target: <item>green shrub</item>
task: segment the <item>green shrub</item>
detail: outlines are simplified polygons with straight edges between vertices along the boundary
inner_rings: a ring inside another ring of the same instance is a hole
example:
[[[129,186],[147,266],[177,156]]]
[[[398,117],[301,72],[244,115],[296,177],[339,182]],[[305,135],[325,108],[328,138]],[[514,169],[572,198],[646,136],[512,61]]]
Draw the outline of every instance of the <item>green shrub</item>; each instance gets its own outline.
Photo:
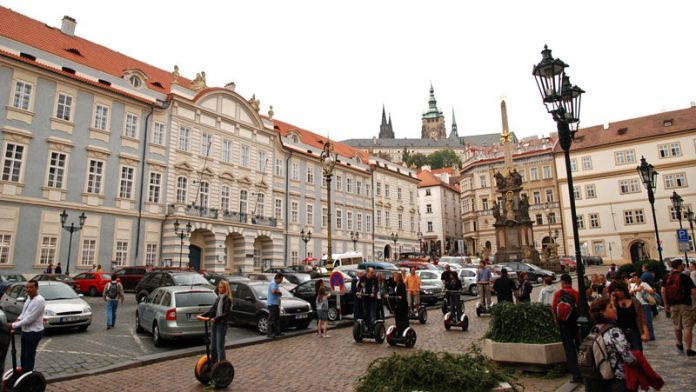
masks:
[[[636,271],[640,275],[642,272],[642,264],[649,264],[649,271],[655,272],[655,279],[659,280],[663,278],[667,275],[667,270],[664,264],[658,261],[654,260],[650,260],[646,259],[633,263],[622,265],[618,268],[618,272],[619,276],[626,275],[624,276],[629,276]]]
[[[555,323],[551,309],[549,305],[538,303],[522,303],[514,304],[507,302],[502,302],[491,307],[491,317],[488,330],[484,337],[497,342],[540,344],[552,343],[561,341],[559,331]]]
[[[511,382],[512,377],[507,373],[494,365],[484,357],[476,346],[472,346],[465,354],[439,353],[420,350],[411,355],[398,355],[394,353],[390,356],[377,359],[370,364],[365,374],[356,381],[356,392],[401,392],[424,391],[438,392],[459,391],[488,391],[495,387],[501,382]]]

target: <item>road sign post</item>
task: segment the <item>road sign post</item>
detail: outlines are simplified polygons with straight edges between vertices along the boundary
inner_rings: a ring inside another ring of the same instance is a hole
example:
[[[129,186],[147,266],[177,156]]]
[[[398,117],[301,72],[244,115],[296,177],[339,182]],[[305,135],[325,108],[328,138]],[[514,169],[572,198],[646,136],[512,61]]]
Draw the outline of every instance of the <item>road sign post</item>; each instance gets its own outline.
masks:
[[[337,305],[338,317],[340,321],[342,312],[341,311],[341,296],[345,289],[345,285],[344,278],[342,273],[338,271],[333,271],[330,276],[330,284],[332,291],[338,292],[336,300]]]
[[[686,254],[690,249],[689,237],[688,232],[686,229],[678,229],[677,232],[677,237],[679,249],[680,252],[684,252],[686,256]],[[684,262],[688,264],[688,260],[686,258]]]

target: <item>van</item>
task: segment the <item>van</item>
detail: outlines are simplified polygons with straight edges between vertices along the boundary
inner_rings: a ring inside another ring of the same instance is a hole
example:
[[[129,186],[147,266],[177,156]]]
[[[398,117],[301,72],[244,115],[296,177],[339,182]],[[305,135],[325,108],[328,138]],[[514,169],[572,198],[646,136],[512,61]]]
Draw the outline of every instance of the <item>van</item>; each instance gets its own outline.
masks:
[[[349,265],[358,264],[364,262],[364,258],[361,252],[352,251],[347,253],[339,254],[333,254],[332,260],[328,260],[326,254],[322,258],[322,264],[327,270],[332,271],[334,267]]]
[[[460,265],[471,264],[471,259],[467,256],[444,256],[439,259],[439,264],[448,263],[452,263]]]

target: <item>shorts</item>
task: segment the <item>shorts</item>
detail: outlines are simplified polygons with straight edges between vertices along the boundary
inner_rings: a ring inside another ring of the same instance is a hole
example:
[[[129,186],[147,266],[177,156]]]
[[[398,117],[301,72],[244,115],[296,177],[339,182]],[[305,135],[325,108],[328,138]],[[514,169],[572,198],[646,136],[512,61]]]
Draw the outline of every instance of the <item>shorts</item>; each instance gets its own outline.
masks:
[[[671,305],[671,316],[675,329],[686,330],[692,330],[696,321],[696,310],[690,305],[682,304],[677,305]]]
[[[318,311],[317,309],[318,319],[320,321],[328,321],[328,310],[326,309],[319,309]]]

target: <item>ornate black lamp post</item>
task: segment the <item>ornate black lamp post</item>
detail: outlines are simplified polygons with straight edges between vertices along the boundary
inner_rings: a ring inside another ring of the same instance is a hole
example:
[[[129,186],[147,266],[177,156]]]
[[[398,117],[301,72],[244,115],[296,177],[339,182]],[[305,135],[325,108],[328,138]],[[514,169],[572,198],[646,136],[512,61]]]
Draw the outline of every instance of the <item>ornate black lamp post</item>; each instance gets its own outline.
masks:
[[[419,253],[422,258],[423,256],[423,236],[422,232],[418,231],[417,233],[417,237],[419,242]]]
[[[569,194],[574,245],[577,263],[577,274],[579,298],[579,315],[578,324],[581,329],[582,336],[586,336],[589,332],[591,325],[588,318],[588,306],[584,274],[584,263],[582,259],[577,222],[577,216],[575,203],[572,173],[570,163],[570,149],[574,136],[578,129],[581,103],[581,97],[584,92],[581,88],[570,83],[569,77],[565,72],[565,68],[569,66],[560,59],[554,59],[551,54],[551,50],[546,46],[542,52],[542,60],[533,69],[533,73],[544,104],[556,123],[559,137],[559,142],[564,152]]]
[[[305,233],[304,229],[302,229],[300,233],[300,237],[301,239],[305,244],[305,258],[309,257],[308,256],[307,248],[307,244],[311,239],[312,234],[311,229],[309,230]]]
[[[680,229],[683,229],[682,222],[682,218],[683,198],[673,190],[673,194],[670,198],[678,220],[679,220],[679,225]],[[686,251],[684,253],[685,258],[684,259],[684,263],[688,266],[688,255]]]
[[[686,211],[685,216],[687,220],[689,223],[691,231],[691,235],[692,243],[696,244],[696,238],[694,235],[694,225],[696,222],[696,218],[694,218],[694,212],[690,209],[692,208],[688,208]],[[696,251],[696,246],[694,246],[694,251]]]
[[[189,221],[186,225],[184,229],[183,226],[180,231],[180,224],[177,219],[174,223],[175,235],[180,237],[180,247],[179,268],[183,267],[182,266],[183,243],[184,238],[190,235],[192,227],[191,223]]]
[[[68,215],[65,209],[60,215],[61,219],[61,224],[62,228],[70,233],[68,251],[68,255],[65,272],[66,275],[69,275],[70,264],[72,241],[73,233],[82,230],[86,219],[86,216],[83,211],[79,217],[79,226],[75,226],[75,224],[73,221],[70,225],[66,225]]]
[[[331,210],[332,212],[331,197],[331,182],[335,166],[338,160],[338,155],[335,151],[332,142],[328,138],[324,144],[323,149],[320,155],[320,161],[327,188],[327,203],[328,243],[328,253],[327,260],[333,264],[332,243],[332,217]]]
[[[637,168],[641,179],[648,193],[648,199],[651,206],[656,237],[658,254],[660,262],[663,263],[662,246],[660,239],[654,203],[655,203],[654,191],[656,187],[658,172],[655,170],[653,165],[648,163],[643,155],[641,158],[641,164]]]
[[[398,260],[397,259],[396,257],[397,251],[396,252],[397,246],[397,242],[399,238],[398,233],[391,233],[391,238],[394,243],[394,249],[392,252],[392,256],[394,261]]]
[[[359,232],[356,231],[356,232],[351,231],[350,234],[351,241],[354,243],[354,251],[356,251],[356,244],[359,239]]]

